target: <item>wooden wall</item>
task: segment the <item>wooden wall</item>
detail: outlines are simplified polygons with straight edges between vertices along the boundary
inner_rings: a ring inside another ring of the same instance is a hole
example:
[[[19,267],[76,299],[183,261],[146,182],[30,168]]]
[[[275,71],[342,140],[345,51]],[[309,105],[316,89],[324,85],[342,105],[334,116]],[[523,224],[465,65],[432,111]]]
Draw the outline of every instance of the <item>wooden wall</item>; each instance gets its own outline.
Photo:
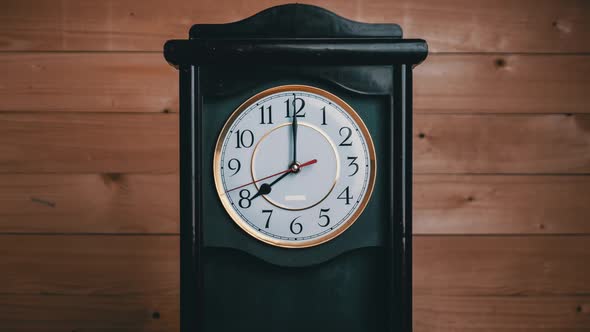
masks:
[[[190,24],[234,21],[283,1],[267,0],[121,0],[1,0],[0,5],[0,331],[175,331],[178,327],[178,113],[177,72],[166,64],[160,51],[165,39],[186,37]],[[428,40],[432,54],[415,72],[415,216],[414,331],[590,331],[590,2],[582,0],[311,0],[351,19],[372,22],[397,22],[403,26],[406,36]]]

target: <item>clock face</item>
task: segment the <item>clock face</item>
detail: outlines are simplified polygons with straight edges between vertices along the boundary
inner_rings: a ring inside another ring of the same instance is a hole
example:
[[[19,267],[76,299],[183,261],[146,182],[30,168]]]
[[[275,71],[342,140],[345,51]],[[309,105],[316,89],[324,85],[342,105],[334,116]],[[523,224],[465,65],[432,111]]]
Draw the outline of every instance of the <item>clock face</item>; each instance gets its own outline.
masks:
[[[288,85],[268,89],[250,98],[231,115],[222,130],[216,145],[213,170],[217,192],[224,207],[237,225],[253,237],[272,245],[289,248],[302,248],[321,244],[338,236],[354,223],[367,204],[373,189],[376,170],[374,146],[367,128],[353,109],[338,97],[324,90],[309,86],[297,85]]]

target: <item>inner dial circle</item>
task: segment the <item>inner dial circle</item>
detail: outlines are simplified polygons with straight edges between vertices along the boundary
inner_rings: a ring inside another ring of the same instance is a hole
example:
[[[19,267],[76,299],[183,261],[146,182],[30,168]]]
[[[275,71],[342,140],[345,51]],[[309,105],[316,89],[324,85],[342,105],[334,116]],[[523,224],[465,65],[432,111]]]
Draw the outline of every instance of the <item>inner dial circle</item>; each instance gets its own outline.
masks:
[[[262,197],[277,207],[288,210],[302,210],[310,208],[320,203],[330,194],[338,179],[339,173],[339,158],[334,144],[324,132],[315,126],[299,121],[298,128],[298,164],[316,159],[317,163],[308,167],[303,167],[295,173],[290,174],[269,194]],[[262,137],[256,146],[252,157],[251,166],[252,179],[259,179],[280,169],[286,169],[292,166],[290,162],[293,153],[291,125],[286,123],[276,127]],[[254,184],[258,190],[263,183],[259,182]]]

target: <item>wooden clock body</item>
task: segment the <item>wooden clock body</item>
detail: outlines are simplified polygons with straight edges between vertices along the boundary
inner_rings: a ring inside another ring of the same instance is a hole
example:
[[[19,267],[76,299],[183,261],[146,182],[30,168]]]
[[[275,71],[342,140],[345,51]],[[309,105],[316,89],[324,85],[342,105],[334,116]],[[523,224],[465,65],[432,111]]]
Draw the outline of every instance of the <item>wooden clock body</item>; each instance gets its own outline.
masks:
[[[165,46],[165,58],[180,71],[180,105],[181,327],[182,331],[411,331],[412,295],[411,232],[412,68],[426,58],[427,49],[425,41],[402,39],[401,30],[396,24],[367,24],[350,21],[317,7],[305,5],[286,5],[271,8],[243,21],[228,24],[192,26],[189,40],[169,41]],[[215,186],[213,164],[217,139],[228,118],[244,101],[262,91],[284,85],[312,86],[338,96],[354,109],[366,126],[374,144],[377,163],[373,193],[363,212],[348,229],[329,241],[312,247],[292,249],[274,246],[252,237],[234,223],[222,205]]]

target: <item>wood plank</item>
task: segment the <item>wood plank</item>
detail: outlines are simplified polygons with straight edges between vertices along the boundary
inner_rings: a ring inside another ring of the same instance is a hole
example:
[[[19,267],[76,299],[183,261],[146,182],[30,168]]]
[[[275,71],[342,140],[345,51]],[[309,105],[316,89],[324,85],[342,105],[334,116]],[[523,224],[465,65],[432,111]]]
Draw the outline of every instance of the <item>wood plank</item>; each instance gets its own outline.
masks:
[[[575,331],[590,331],[590,297],[586,296],[576,297],[493,297],[438,296],[420,295],[414,297],[413,309],[414,313],[414,331],[420,332],[433,331],[492,331],[517,332],[539,330],[546,332]]]
[[[53,236],[39,235],[1,235],[0,240],[0,272],[0,296],[7,295],[86,296],[158,296],[179,295],[179,257],[178,236],[115,236],[79,235],[73,236],[57,235]]]
[[[175,173],[178,169],[178,133],[177,114],[95,114],[0,113],[0,173],[127,173],[156,172]],[[414,125],[416,137],[414,144],[414,173],[497,173],[508,174],[521,173],[532,174],[547,173],[590,174],[590,115],[416,115]]]
[[[554,173],[585,174],[590,173],[590,115],[576,115],[570,116],[552,115],[417,115],[414,124],[414,173],[499,173],[506,174],[523,173],[527,174]]]
[[[77,54],[65,53],[10,53],[0,55],[0,87],[1,111],[103,112],[165,112],[178,110],[178,73],[158,54],[124,53]]]
[[[122,236],[0,235],[0,295],[77,295],[110,296],[125,295],[142,296],[178,294],[179,277],[178,236]],[[416,295],[457,296],[590,296],[590,268],[587,263],[590,259],[590,251],[586,250],[590,236],[414,236],[414,291]]]
[[[590,296],[590,267],[587,263],[590,259],[590,252],[588,248],[590,237],[586,236],[485,236],[414,236],[413,251],[414,266],[413,273],[415,295],[460,296],[478,296],[482,301],[489,296],[555,296],[559,295],[580,296]]]
[[[146,175],[139,174],[3,174],[0,177],[0,233],[166,233],[179,234],[179,182],[177,174]]]
[[[13,331],[23,332],[27,331],[48,332],[79,331],[109,332],[148,331],[152,332],[179,331],[179,302],[178,295],[160,296],[94,296],[90,295],[74,296],[28,295],[0,295],[0,307],[4,309],[0,311],[0,331]]]
[[[49,234],[70,233],[161,233],[178,234],[178,174],[149,175],[151,174],[0,174],[0,233],[45,233]],[[493,176],[415,175],[414,180],[414,234],[590,234],[590,212],[586,205],[590,200],[590,176]]]
[[[586,19],[590,14],[590,6],[587,1],[523,0],[480,0],[476,1],[460,0],[435,1],[431,0],[410,1],[406,0],[393,2],[384,0],[327,1],[309,0],[305,3],[320,5],[348,18],[368,22],[395,22],[401,24],[408,37],[424,38],[429,41],[431,50],[435,52],[590,52],[590,46],[582,41],[590,39],[590,23]],[[243,0],[223,0],[212,3],[197,3],[187,0],[176,0],[169,2],[131,0],[121,1],[81,1],[67,0],[56,3],[50,0],[9,0],[3,2],[3,10],[0,16],[0,50],[145,50],[160,51],[165,40],[173,38],[185,38],[192,23],[224,23],[244,18],[268,7],[289,2],[284,0],[247,1]]]
[[[0,172],[21,173],[41,172],[107,173],[150,172],[175,173],[178,169],[178,114],[86,114],[64,113],[60,114],[40,113],[5,113],[0,116]]]
[[[165,63],[160,54],[126,53],[86,53],[82,54],[62,53],[0,53],[0,100],[0,111],[103,112],[178,112],[178,73]],[[586,97],[590,87],[590,56],[506,55],[433,55],[415,70],[415,112],[420,113],[590,113],[590,99]]]
[[[587,205],[590,200],[590,176],[465,176],[415,175],[414,180],[414,234],[590,234],[590,210]]]
[[[590,63],[587,56],[529,55],[432,55],[422,64],[415,69],[414,92],[414,111],[421,113],[590,113],[590,100],[586,94],[590,89]]]

